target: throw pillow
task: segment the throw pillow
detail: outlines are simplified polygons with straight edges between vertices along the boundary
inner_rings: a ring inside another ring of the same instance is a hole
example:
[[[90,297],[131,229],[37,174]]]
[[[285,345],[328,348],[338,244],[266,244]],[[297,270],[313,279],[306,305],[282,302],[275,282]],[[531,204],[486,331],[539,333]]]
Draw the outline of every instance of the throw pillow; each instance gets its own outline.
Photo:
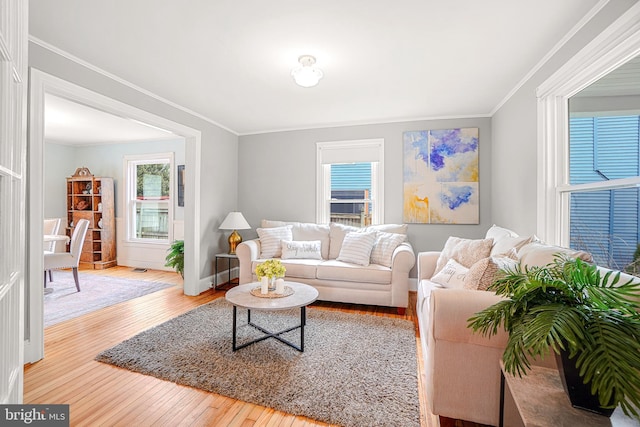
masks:
[[[525,245],[532,242],[537,241],[537,237],[533,235],[529,237],[516,237],[506,236],[502,237],[497,240],[494,240],[495,242],[491,250],[491,255],[493,256],[500,255],[508,253],[511,249],[515,249],[517,251]]]
[[[580,259],[586,262],[593,262],[593,258],[590,253],[557,246],[548,245],[541,242],[533,242],[523,246],[518,252],[518,257],[520,261],[521,265],[530,267],[539,266],[544,266],[555,261],[557,255],[562,255],[571,258]]]
[[[436,264],[435,274],[440,272],[445,266],[449,259],[454,259],[459,263],[467,268],[471,267],[474,263],[481,259],[489,256],[493,243],[493,239],[479,239],[475,240],[462,238],[452,236],[448,238]]]
[[[321,240],[311,241],[295,241],[281,240],[282,250],[282,259],[322,259],[321,246]]]
[[[463,266],[451,258],[441,271],[434,275],[431,279],[432,282],[439,284],[447,288],[453,288],[460,289],[465,287],[465,278],[469,271],[469,269]]]
[[[500,227],[494,224],[486,233],[485,238],[490,238],[496,241],[504,237],[519,237],[519,235],[513,231],[502,227]]]
[[[328,259],[329,255],[330,235],[330,229],[328,224],[320,225],[322,224],[306,223],[298,223],[293,225],[292,232],[294,241],[313,241],[320,240],[321,244],[321,253],[323,259]]]
[[[257,231],[259,237],[261,250],[260,254],[260,258],[263,259],[277,257],[281,256],[281,240],[292,240],[292,228],[291,224],[286,226],[269,228],[258,228]]]
[[[339,261],[347,262],[364,266],[368,266],[370,262],[370,258],[372,250],[377,234],[376,232],[348,232],[343,241],[339,255],[336,259]]]
[[[330,238],[329,255],[329,259],[336,259],[340,254],[341,248],[345,237],[348,232],[361,232],[365,231],[362,229],[337,223],[330,223]]]
[[[512,257],[515,257],[515,250],[508,256],[494,256],[485,258],[478,261],[470,267],[465,280],[464,288],[474,290],[487,290],[492,283],[496,280],[501,270],[510,269],[514,268],[519,263]]]
[[[371,254],[370,263],[382,265],[386,267],[391,267],[393,253],[399,245],[407,240],[407,236],[404,234],[382,232],[378,232]]]
[[[406,224],[380,224],[378,225],[372,225],[367,227],[365,231],[374,231],[391,233],[402,234],[407,235],[408,225]]]

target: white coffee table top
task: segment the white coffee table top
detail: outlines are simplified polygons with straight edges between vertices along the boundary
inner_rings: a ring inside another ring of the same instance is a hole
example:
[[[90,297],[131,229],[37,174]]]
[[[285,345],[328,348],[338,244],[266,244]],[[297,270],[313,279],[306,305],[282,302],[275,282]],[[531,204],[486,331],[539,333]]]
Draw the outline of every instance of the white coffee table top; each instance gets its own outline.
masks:
[[[288,296],[277,298],[263,298],[252,295],[250,292],[253,288],[260,287],[260,282],[255,282],[235,287],[226,292],[225,299],[235,306],[258,310],[271,311],[282,310],[306,306],[310,304],[316,300],[318,296],[318,291],[311,286],[302,283],[285,281],[285,285],[293,289],[294,293]]]

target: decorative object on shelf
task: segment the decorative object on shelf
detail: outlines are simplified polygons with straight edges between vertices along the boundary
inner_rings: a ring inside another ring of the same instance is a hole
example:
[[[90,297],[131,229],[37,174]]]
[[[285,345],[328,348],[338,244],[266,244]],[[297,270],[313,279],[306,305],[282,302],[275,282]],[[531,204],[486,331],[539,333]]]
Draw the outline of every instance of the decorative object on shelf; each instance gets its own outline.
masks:
[[[97,207],[97,211],[100,212],[102,212],[102,203],[100,203],[102,202],[98,203]]]
[[[86,167],[79,167],[81,168],[77,168],[73,175],[73,177],[90,177],[92,174],[88,168]]]
[[[295,81],[298,85],[306,88],[315,86],[323,76],[323,72],[314,66],[316,62],[316,57],[309,55],[303,55],[298,58],[300,66],[292,70],[291,74]]]
[[[229,247],[229,254],[235,254],[236,249],[237,245],[242,242],[242,238],[236,230],[246,229],[250,229],[251,227],[248,223],[244,217],[241,212],[233,211],[228,214],[222,223],[219,227],[219,229],[224,230],[234,230],[231,234],[228,239]]]
[[[184,279],[184,240],[175,240],[171,245],[169,249],[165,259],[166,262],[165,267],[173,267]]]
[[[88,202],[84,200],[80,200],[76,205],[76,210],[85,210],[89,207],[89,203]]]
[[[266,278],[268,291],[276,291],[276,279],[284,276],[286,272],[286,269],[282,263],[278,260],[273,259],[269,259],[258,265],[255,270],[256,275],[259,281],[260,280],[263,287]]]
[[[602,276],[597,266],[580,260],[557,256],[553,263],[543,266],[521,269],[520,265],[502,272],[500,277],[488,288],[507,299],[488,307],[469,319],[469,327],[486,335],[495,335],[502,326],[510,334],[503,356],[505,370],[512,375],[523,376],[531,369],[530,358],[548,355],[550,350],[555,353],[565,388],[573,406],[609,416],[615,407],[621,406],[625,414],[640,419],[640,357],[640,301],[640,283],[632,278],[622,284],[619,273],[609,272]],[[582,401],[576,392],[586,382],[588,394],[597,395],[593,402]],[[579,384],[572,384],[568,362],[575,363],[579,375],[572,377]],[[584,408],[594,402],[594,407]]]
[[[97,224],[99,228],[102,228],[103,222],[102,218],[100,218]]]

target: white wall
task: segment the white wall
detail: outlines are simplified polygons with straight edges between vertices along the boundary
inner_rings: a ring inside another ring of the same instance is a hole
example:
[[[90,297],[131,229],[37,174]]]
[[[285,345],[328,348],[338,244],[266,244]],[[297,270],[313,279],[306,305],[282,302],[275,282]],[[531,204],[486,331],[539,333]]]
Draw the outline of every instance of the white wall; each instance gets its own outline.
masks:
[[[62,227],[66,226],[67,216],[66,183],[66,178],[72,175],[78,166],[75,159],[76,153],[76,149],[72,146],[50,143],[46,143],[44,147],[44,214],[45,218],[62,218]]]
[[[62,54],[45,48],[33,42],[29,42],[29,66],[111,98],[191,128],[201,132],[201,156],[198,160],[201,173],[201,192],[196,195],[201,205],[197,213],[200,229],[200,235],[195,237],[198,241],[200,252],[197,277],[200,283],[213,277],[212,264],[213,254],[226,250],[219,242],[224,242],[224,233],[217,228],[228,212],[237,207],[237,150],[238,136],[211,122],[144,93],[109,76],[87,67]]]
[[[385,145],[385,190],[385,223],[403,223],[403,131],[468,127],[479,127],[480,187],[480,225],[468,225],[410,224],[408,234],[415,251],[440,250],[450,235],[472,238],[483,237],[486,231],[492,224],[491,211],[491,176],[492,130],[489,118],[471,118],[467,119],[433,120],[316,129],[243,136],[239,139],[239,208],[253,228],[242,233],[245,239],[256,236],[255,230],[263,219],[315,222],[316,142],[383,138]]]
[[[537,157],[537,107],[536,88],[587,44],[591,41],[636,2],[632,0],[611,0],[581,29],[538,70],[494,115],[492,119],[493,143],[491,209],[494,222],[514,230],[523,235],[536,233],[537,181],[536,161]]]

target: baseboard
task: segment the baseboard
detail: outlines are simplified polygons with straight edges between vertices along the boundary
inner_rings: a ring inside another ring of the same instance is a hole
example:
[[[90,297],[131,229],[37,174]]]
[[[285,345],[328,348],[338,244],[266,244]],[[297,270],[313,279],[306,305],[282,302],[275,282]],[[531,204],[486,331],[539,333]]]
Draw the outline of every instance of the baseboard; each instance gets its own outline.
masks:
[[[417,291],[417,285],[418,281],[417,278],[409,278],[409,291]]]

